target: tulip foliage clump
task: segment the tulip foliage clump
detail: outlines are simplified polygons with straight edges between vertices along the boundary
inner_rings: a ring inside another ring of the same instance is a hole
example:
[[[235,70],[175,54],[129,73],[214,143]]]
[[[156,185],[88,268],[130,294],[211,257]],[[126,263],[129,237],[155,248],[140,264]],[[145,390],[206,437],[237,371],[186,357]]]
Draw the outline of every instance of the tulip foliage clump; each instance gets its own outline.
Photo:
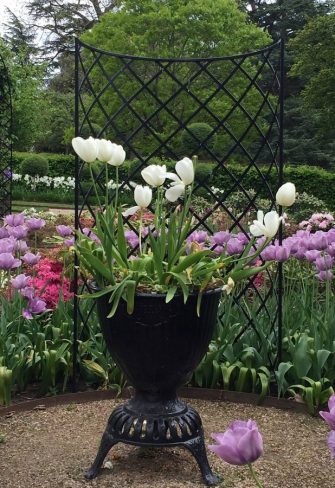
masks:
[[[276,211],[258,212],[257,218],[243,236],[246,242],[242,249],[237,246],[229,246],[224,237],[217,234],[205,245],[200,245],[192,239],[194,223],[191,206],[195,173],[196,157],[192,160],[186,157],[176,163],[174,173],[168,172],[165,166],[151,165],[142,170],[141,175],[146,185],[136,185],[134,192],[135,205],[127,209],[119,205],[118,192],[119,183],[118,168],[125,160],[126,154],[122,147],[104,139],[84,139],[77,137],[72,142],[75,152],[87,165],[97,160],[106,163],[106,181],[108,181],[108,166],[115,166],[116,189],[111,199],[107,183],[104,206],[98,198],[100,209],[96,216],[96,225],[89,233],[79,232],[76,241],[76,252],[80,259],[81,269],[84,274],[95,281],[98,290],[89,297],[96,298],[105,294],[110,294],[111,311],[110,316],[114,314],[121,299],[126,300],[128,313],[133,312],[136,293],[144,292],[166,294],[166,302],[171,301],[176,293],[181,293],[186,301],[191,293],[198,294],[198,311],[202,295],[206,290],[220,287],[229,293],[237,282],[260,272],[268,265],[257,259],[277,233],[282,219]],[[295,189],[293,184],[287,183],[277,191],[277,204],[287,206],[292,205],[295,199]],[[151,217],[150,225],[144,225],[148,213]],[[92,173],[94,188],[96,184]]]

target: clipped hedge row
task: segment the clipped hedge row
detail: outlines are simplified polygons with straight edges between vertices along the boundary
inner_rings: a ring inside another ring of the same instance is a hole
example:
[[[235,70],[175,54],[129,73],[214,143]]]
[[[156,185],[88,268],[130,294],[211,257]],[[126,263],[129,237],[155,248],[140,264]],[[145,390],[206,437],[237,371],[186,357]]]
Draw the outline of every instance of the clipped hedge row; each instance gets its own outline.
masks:
[[[299,193],[305,192],[322,200],[328,205],[330,210],[335,210],[335,194],[333,190],[335,187],[335,173],[314,166],[298,165],[293,166],[287,165],[284,169],[284,180],[294,182]],[[251,168],[246,175],[244,173],[246,166],[242,164],[234,163],[227,163],[226,167],[244,187],[246,189],[252,188],[260,192],[260,196],[264,198],[269,198],[268,191],[255,168]],[[209,178],[210,185],[223,189],[231,187],[231,177],[224,171],[214,171],[215,165],[210,163],[199,162],[197,168],[197,179],[201,180]],[[42,154],[49,162],[49,176],[74,176],[74,155],[50,154]],[[136,182],[141,182],[140,172],[136,170],[140,167],[140,161],[136,160],[126,161],[119,169],[120,180],[130,177]],[[31,153],[13,153],[13,170],[19,172],[22,162],[27,156],[31,156]],[[274,168],[269,174],[267,180],[269,186],[275,190],[277,187],[277,174]],[[168,171],[174,170],[175,161],[162,161],[158,158],[152,158],[150,164],[166,164]],[[83,171],[82,180],[90,180],[89,171]],[[113,169],[111,168],[109,177],[113,178]],[[262,167],[262,173],[266,173],[266,168]]]
[[[48,153],[39,153],[38,156],[43,156],[48,162],[48,176],[52,177],[63,176],[69,176],[74,177],[75,171],[75,159],[73,155],[58,154]],[[30,158],[35,155],[34,153],[22,152],[13,152],[13,168],[14,172],[20,173],[22,163],[25,159]]]

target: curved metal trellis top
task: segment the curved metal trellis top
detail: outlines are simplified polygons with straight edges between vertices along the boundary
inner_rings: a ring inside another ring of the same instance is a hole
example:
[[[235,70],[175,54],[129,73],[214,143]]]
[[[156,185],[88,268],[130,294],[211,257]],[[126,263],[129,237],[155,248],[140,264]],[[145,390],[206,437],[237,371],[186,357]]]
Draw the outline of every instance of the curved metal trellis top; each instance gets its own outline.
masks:
[[[11,194],[12,172],[12,105],[11,86],[8,69],[0,52],[0,217],[2,217],[11,211]]]
[[[253,212],[260,208],[266,211],[275,207],[275,193],[282,180],[283,146],[283,94],[284,50],[282,41],[253,52],[223,57],[174,59],[125,55],[105,51],[76,40],[76,135],[104,137],[124,146],[129,162],[123,172],[123,180],[120,190],[125,203],[131,201],[132,181],[139,181],[140,170],[148,164],[163,162],[169,165],[185,156],[198,155],[199,160],[196,185],[194,190],[198,203],[193,209],[194,225],[192,231],[203,230],[210,234],[220,230],[229,230],[235,239],[236,249],[246,233],[246,225]],[[269,343],[278,345],[276,356],[269,352],[269,367],[273,367],[281,353],[281,279],[280,266],[278,273],[267,274],[266,279],[269,286],[260,288],[253,276],[234,298],[242,325],[234,340],[252,331],[260,343],[259,322],[267,323],[266,337]],[[95,219],[94,189],[84,179],[85,168],[76,162],[76,227],[80,228],[80,220],[86,211]],[[84,330],[87,319],[80,311],[80,303],[75,324],[75,336]],[[256,316],[251,317],[244,300],[252,295],[258,304]],[[102,195],[105,191],[105,173],[97,171],[95,184]],[[269,306],[269,300],[276,300],[276,314]],[[133,231],[137,232],[129,220],[124,223]]]

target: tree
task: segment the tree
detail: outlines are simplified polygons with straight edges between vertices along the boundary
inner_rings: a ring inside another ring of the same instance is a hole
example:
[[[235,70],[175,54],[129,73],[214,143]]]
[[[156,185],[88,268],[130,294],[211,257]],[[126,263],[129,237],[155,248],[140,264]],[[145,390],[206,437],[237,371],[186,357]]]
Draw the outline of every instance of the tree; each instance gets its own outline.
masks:
[[[318,129],[320,137],[324,140],[334,140],[335,134],[335,52],[334,48],[335,30],[335,13],[330,15],[319,17],[310,21],[307,25],[296,37],[291,44],[295,60],[291,72],[291,76],[299,76],[304,80],[305,84],[302,94],[304,101],[307,110],[317,110],[319,113]]]
[[[42,29],[46,36],[44,40],[43,52],[45,56],[54,60],[59,54],[68,52],[73,50],[74,37],[80,35],[86,30],[91,28],[102,16],[102,15],[115,9],[118,4],[118,0],[35,0],[29,0],[27,4],[28,13],[32,21],[31,25],[36,28]]]
[[[82,37],[88,43],[110,51],[140,55],[177,58],[218,56],[244,52],[269,44],[269,37],[261,30],[247,21],[247,15],[238,9],[235,0],[219,0],[208,2],[201,0],[141,0],[124,0],[122,10],[104,15],[92,30],[86,32]],[[173,114],[191,123],[200,122],[216,126],[213,117],[204,109],[199,110],[199,104],[185,88],[178,91],[178,87],[193,79],[189,88],[199,101],[206,101],[216,87],[211,80],[211,74],[221,81],[233,70],[233,65],[228,63],[213,63],[208,70],[197,73],[199,66],[194,63],[172,63],[158,78],[153,76],[158,67],[153,63],[134,62],[131,67],[150,89],[139,91],[139,83],[130,72],[122,68],[122,62],[107,56],[101,58],[105,73],[96,65],[89,78],[96,94],[100,93],[100,103],[109,114],[115,114],[120,106],[120,92],[125,100],[137,93],[130,106],[124,108],[115,126],[107,126],[105,135],[114,138],[116,133],[130,135],[138,126],[138,119],[131,110],[134,109],[142,120],[149,120],[146,129],[140,130],[132,141],[136,150],[140,147],[149,154],[151,149],[150,144],[156,137],[166,140],[173,132],[178,124]],[[235,110],[230,116],[225,127],[221,127],[217,134],[223,154],[231,144],[231,139],[227,131],[228,126],[237,136],[242,135],[249,123],[241,110]],[[221,89],[207,106],[222,118],[228,114],[233,104],[232,99]],[[227,85],[233,96],[239,98],[249,84],[244,76],[237,69]],[[260,98],[259,91],[251,89],[243,98],[243,104],[251,115],[256,113]],[[90,113],[91,120],[104,127],[108,120],[96,104]],[[167,102],[168,108],[155,113],[155,97]],[[106,82],[120,69],[120,73],[113,86],[103,92]],[[250,145],[259,135],[250,130],[242,142]],[[247,59],[243,65],[252,75],[258,67]],[[174,141],[167,149],[166,155],[170,156],[177,153]],[[87,67],[92,61],[90,55],[86,53]],[[259,125],[265,124],[260,115]],[[89,94],[92,88],[86,87]],[[177,90],[178,96],[172,97]]]

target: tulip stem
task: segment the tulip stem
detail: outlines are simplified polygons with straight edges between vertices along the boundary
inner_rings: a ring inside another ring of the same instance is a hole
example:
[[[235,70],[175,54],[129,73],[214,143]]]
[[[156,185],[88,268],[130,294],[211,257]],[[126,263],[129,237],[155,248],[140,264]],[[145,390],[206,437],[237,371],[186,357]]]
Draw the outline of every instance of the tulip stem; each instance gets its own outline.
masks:
[[[115,191],[115,204],[116,214],[118,210],[118,199],[119,181],[119,170],[117,165],[116,168],[116,178],[115,182],[116,186]]]
[[[139,226],[139,249],[140,257],[142,254],[142,224],[143,210],[141,207],[140,211]]]
[[[255,472],[251,463],[248,463],[248,466],[252,477],[255,482],[257,487],[260,488],[264,488],[262,484],[258,478]]]
[[[92,167],[91,163],[89,166],[91,178],[95,192],[100,209],[100,211],[102,211],[102,207],[100,199],[97,188],[95,179],[92,168]]]

